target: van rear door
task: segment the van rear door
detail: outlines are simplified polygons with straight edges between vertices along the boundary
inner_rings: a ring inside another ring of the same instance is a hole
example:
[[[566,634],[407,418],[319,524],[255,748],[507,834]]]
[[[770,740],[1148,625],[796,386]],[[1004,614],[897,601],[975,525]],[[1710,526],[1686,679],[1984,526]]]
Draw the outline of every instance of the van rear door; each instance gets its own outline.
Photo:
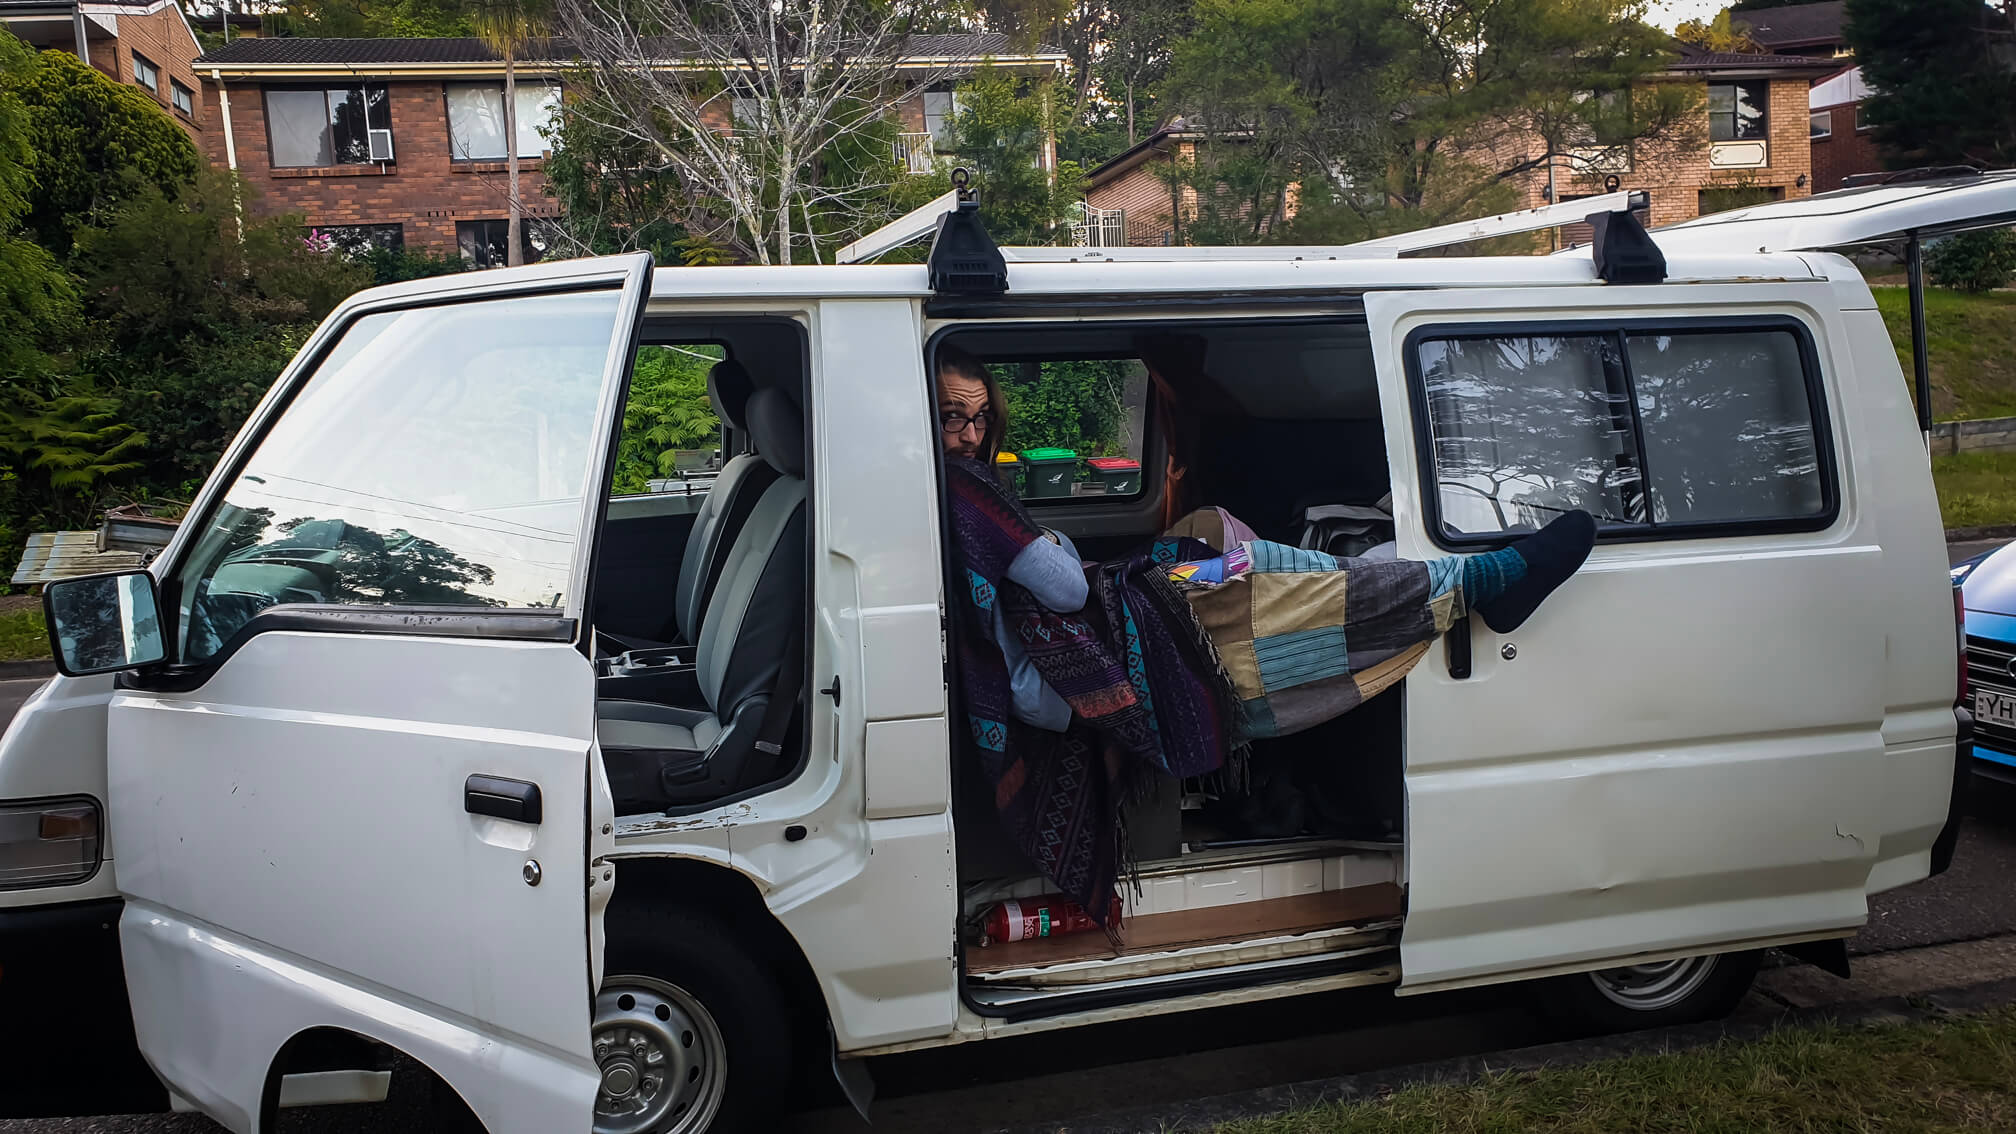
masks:
[[[235,1129],[264,1128],[276,1052],[308,1032],[336,1029],[391,1045],[442,1076],[492,1132],[587,1130],[598,1082],[589,1036],[598,925],[610,888],[590,866],[611,848],[609,791],[594,759],[595,677],[585,652],[590,548],[601,516],[612,440],[651,274],[649,255],[472,273],[363,293],[340,306],[305,347],[232,448],[156,569],[170,646],[167,666],[122,676],[107,717],[109,824],[120,833],[121,945],[140,1048],[169,1089]]]
[[[1386,417],[1400,554],[1417,559],[1489,548],[1570,508],[1598,515],[1603,538],[1586,566],[1517,631],[1500,637],[1470,618],[1467,658],[1439,650],[1407,680],[1407,918],[1402,942],[1403,990],[1419,991],[1615,964],[1621,959],[1852,931],[1867,917],[1864,895],[1884,811],[1885,625],[1874,612],[1944,581],[1887,578],[1872,515],[1857,507],[1854,447],[1845,432],[1826,283],[1686,284],[1661,286],[1375,293],[1365,299]]]

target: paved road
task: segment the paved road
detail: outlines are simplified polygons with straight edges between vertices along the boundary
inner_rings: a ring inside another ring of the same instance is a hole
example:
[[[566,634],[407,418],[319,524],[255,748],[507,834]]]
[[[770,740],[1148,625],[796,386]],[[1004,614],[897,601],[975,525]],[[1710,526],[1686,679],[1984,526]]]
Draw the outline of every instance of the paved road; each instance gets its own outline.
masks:
[[[1515,994],[1487,990],[1403,1000],[1376,988],[1312,997],[875,1060],[870,1065],[880,1091],[872,1129],[841,1105],[826,1105],[799,1116],[789,1128],[804,1134],[947,1134],[1069,1119],[1084,1114],[1520,1046],[1554,1037]],[[1851,952],[1866,956],[1940,942],[1967,941],[2016,931],[2016,805],[1996,799],[1997,812],[1968,821],[1954,866],[1945,876],[1873,899],[1869,926],[1851,944]],[[0,1123],[0,1134],[206,1134],[219,1129],[201,1117],[164,1115]],[[303,1130],[356,1131],[363,1114],[338,1108],[323,1116],[290,1115],[290,1127]],[[0,682],[0,712],[9,713],[35,684]],[[1992,545],[1953,548],[1955,562]]]

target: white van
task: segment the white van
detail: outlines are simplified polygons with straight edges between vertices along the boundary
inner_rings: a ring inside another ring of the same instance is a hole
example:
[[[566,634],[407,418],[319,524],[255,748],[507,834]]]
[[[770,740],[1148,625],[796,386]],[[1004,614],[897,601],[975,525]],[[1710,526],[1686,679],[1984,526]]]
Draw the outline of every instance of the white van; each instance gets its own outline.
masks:
[[[1539,978],[1542,1001],[1604,1028],[1711,1016],[1734,1005],[1767,946],[1841,963],[1874,893],[1924,878],[1950,859],[1958,751],[1956,616],[1925,448],[1890,340],[1860,274],[1838,255],[1775,251],[1769,214],[1710,254],[1677,229],[1664,266],[1624,212],[1593,256],[1397,259],[1393,242],[1339,249],[1014,249],[998,273],[958,211],[927,265],[656,269],[639,255],[415,281],[358,294],[332,314],[260,405],[150,572],[53,584],[46,599],[67,672],[28,704],[0,742],[1,908],[115,934],[140,1051],[176,1100],[240,1131],[268,1129],[282,1104],[383,1098],[383,1063],[331,1061],[328,1051],[397,1052],[434,1073],[491,1132],[760,1129],[801,1068],[832,1068],[859,1099],[863,1057],[1359,985],[1407,994]],[[992,904],[1050,889],[1001,839],[948,676],[949,604],[931,358],[949,344],[998,366],[1011,403],[1138,462],[1142,474],[1029,502],[1090,557],[1111,555],[1163,529],[1172,444],[1142,358],[1176,352],[1208,383],[1212,409],[1184,445],[1190,489],[1291,543],[1309,505],[1390,503],[1397,553],[1417,559],[1490,546],[1561,507],[1587,507],[1603,524],[1590,562],[1512,636],[1463,624],[1399,688],[1308,734],[1255,744],[1256,786],[1171,782],[1127,816],[1141,867],[1118,948],[1097,933],[979,946],[971,924]],[[709,360],[729,457],[707,495],[609,495],[634,362],[664,350]],[[1948,212],[2016,211],[2016,181],[1995,180]],[[1106,383],[1094,406],[1041,399],[1074,383]]]

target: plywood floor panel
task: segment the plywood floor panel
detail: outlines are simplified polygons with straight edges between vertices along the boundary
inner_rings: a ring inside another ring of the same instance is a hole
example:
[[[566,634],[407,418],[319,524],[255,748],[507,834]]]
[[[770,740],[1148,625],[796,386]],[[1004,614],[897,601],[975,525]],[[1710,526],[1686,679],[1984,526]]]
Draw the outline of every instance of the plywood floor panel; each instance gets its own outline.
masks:
[[[1402,891],[1396,884],[1386,883],[1312,894],[1135,917],[1124,923],[1121,949],[1116,953],[1104,934],[1094,931],[1069,936],[1004,943],[966,950],[966,971],[978,975],[1014,969],[1117,957],[1308,932],[1389,919],[1402,913]]]

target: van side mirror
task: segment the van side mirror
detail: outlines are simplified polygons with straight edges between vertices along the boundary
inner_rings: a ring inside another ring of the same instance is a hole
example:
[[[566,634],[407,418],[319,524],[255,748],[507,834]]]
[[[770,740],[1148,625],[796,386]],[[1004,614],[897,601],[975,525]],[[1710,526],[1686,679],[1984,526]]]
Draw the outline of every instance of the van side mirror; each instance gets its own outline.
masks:
[[[44,585],[44,612],[58,669],[67,676],[83,676],[141,668],[161,663],[166,657],[165,637],[159,616],[157,592],[152,576],[144,570],[73,578]]]

